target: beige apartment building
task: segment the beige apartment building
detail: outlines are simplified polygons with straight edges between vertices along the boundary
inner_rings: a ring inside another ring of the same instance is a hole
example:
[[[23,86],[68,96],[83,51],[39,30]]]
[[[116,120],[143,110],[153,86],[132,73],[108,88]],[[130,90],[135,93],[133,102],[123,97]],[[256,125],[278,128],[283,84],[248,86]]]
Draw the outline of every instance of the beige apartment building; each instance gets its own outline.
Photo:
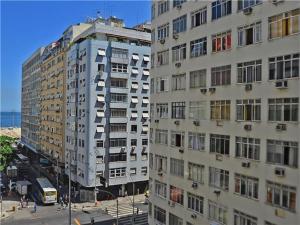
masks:
[[[172,1],[152,1],[152,63],[150,88],[151,92],[150,106],[151,118],[149,166],[150,170],[150,190],[149,225],[200,225],[204,224],[217,225],[300,225],[300,211],[299,128],[300,20],[300,8],[299,1],[270,0],[239,0],[195,1],[176,0]]]

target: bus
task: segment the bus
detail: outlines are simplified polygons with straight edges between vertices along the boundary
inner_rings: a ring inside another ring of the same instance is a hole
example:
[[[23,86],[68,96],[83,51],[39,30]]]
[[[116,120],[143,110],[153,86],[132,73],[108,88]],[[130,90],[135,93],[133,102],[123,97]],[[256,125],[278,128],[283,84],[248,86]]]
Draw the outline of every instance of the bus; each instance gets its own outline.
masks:
[[[57,201],[57,191],[47,178],[43,178],[36,178],[36,180],[37,192],[35,196],[41,203],[46,204],[55,204]]]

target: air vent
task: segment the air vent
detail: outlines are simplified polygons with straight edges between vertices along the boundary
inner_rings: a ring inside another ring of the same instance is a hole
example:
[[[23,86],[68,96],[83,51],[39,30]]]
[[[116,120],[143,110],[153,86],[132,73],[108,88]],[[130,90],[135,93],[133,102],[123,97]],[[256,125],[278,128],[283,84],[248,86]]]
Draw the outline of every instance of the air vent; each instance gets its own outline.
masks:
[[[283,168],[275,168],[275,172],[274,170],[275,174],[275,175],[283,177],[284,175],[285,177],[285,169]]]
[[[276,126],[276,130],[279,131],[286,131],[287,129],[287,125],[285,124],[277,124]]]
[[[216,90],[216,88],[212,87],[213,88],[209,88],[209,92],[214,93]]]
[[[277,6],[277,4],[278,4],[284,1],[285,0],[271,0],[273,4]]]
[[[168,204],[172,207],[176,206],[175,205],[175,202],[173,201],[169,201]]]
[[[245,168],[250,168],[250,162],[242,162],[241,166]]]
[[[246,84],[245,87],[245,91],[251,91],[252,89],[252,84]]]
[[[182,5],[177,5],[176,7],[179,11],[182,7]]]
[[[156,123],[159,123],[159,120],[157,119],[153,121]]]
[[[193,124],[196,126],[200,126],[200,121],[196,120],[192,122],[194,123]]]
[[[246,124],[245,126],[244,124],[244,129],[247,131],[251,131],[252,129],[252,125],[250,124]]]
[[[279,89],[283,89],[288,88],[288,82],[286,81],[278,81],[275,83],[275,87]]]
[[[174,121],[175,126],[176,125],[179,125],[181,123],[179,122],[181,121],[178,120]]]
[[[182,148],[180,148],[179,151],[180,153],[184,153],[184,149]]]
[[[160,43],[163,44],[165,43],[165,39],[160,39]]]
[[[181,67],[181,63],[179,62],[177,63],[175,63],[175,65],[177,68]]]
[[[246,15],[250,15],[252,12],[252,8],[250,7],[245,9],[244,8],[243,13]]]
[[[196,219],[197,217],[198,216],[194,213],[195,214],[191,214],[191,217],[192,219]]]
[[[176,39],[180,38],[179,37],[179,35],[177,34],[173,34],[173,38]]]
[[[194,181],[193,181],[192,185],[193,186],[191,187],[196,189],[198,187],[198,183]]]
[[[223,159],[223,155],[219,154],[216,154],[216,160],[218,161],[222,161]]]
[[[207,90],[206,88],[203,88],[199,90],[202,92],[200,93],[204,94],[208,91]]]

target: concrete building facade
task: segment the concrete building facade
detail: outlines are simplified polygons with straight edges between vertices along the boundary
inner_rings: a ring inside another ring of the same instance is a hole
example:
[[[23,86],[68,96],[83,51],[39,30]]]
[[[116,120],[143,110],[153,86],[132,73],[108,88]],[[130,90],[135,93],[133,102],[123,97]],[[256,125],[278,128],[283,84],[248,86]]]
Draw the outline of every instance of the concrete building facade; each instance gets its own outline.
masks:
[[[150,183],[149,225],[193,225],[206,224],[259,225],[300,224],[299,133],[299,87],[300,61],[299,54],[300,10],[298,1],[252,1],[242,0],[195,1],[153,1],[152,5],[151,88],[151,98],[150,153],[149,157]]]
[[[128,183],[136,183],[136,188],[144,189],[148,180],[148,140],[149,106],[149,94],[150,80],[149,76],[150,62],[150,34],[122,27],[122,21],[112,17],[107,20],[100,18],[93,22],[91,27],[77,38],[68,51],[66,58],[67,62],[66,97],[65,145],[66,173],[71,168],[71,180],[83,187],[103,186],[104,182],[100,183],[100,179],[105,181],[105,186],[111,188],[117,194],[123,194],[130,189]]]

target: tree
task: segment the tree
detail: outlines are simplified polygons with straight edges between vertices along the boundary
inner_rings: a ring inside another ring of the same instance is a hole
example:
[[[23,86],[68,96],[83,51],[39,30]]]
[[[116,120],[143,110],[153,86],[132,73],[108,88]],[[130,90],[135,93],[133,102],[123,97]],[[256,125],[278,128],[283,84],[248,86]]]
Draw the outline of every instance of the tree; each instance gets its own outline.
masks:
[[[15,138],[10,137],[6,136],[0,136],[0,172],[4,170],[7,166],[10,161],[11,161],[13,153],[13,147],[11,146],[14,141],[15,141]]]

